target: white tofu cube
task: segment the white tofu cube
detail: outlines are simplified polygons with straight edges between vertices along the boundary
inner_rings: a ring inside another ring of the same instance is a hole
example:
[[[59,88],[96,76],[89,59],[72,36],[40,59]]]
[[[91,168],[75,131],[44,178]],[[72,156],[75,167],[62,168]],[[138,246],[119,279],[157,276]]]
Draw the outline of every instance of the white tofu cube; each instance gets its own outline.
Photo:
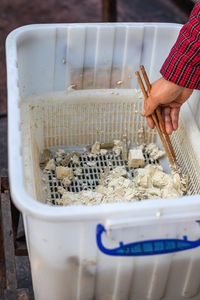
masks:
[[[128,161],[129,167],[135,168],[142,167],[145,165],[145,161],[142,150],[140,149],[131,149],[129,150],[129,154]]]
[[[56,173],[57,179],[64,179],[66,177],[70,179],[72,178],[72,172],[71,168],[60,166],[58,167],[56,167]]]
[[[94,145],[92,146],[91,151],[92,154],[99,154],[100,150],[100,142],[96,141]]]

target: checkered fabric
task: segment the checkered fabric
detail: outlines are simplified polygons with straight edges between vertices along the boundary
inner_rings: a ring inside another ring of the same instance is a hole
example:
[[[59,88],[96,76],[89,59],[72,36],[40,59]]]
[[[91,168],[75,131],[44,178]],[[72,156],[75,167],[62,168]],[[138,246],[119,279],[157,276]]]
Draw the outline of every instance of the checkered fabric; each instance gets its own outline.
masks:
[[[165,61],[160,71],[162,75],[165,79],[187,88],[200,90],[200,0],[196,5],[195,5],[188,22],[183,26],[180,32],[177,40],[175,44],[172,48],[169,55]]]

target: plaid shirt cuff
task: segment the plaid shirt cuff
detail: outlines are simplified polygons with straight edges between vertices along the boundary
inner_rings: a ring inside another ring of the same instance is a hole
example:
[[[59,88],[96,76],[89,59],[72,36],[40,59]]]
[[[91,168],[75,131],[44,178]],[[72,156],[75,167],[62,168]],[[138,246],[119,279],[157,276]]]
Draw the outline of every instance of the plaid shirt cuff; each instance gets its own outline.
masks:
[[[196,89],[200,90],[200,1],[195,6],[192,12],[190,17],[189,22],[184,25],[181,30],[177,40],[170,53],[163,65],[160,71],[162,75],[165,79],[170,81],[178,85],[192,89]]]

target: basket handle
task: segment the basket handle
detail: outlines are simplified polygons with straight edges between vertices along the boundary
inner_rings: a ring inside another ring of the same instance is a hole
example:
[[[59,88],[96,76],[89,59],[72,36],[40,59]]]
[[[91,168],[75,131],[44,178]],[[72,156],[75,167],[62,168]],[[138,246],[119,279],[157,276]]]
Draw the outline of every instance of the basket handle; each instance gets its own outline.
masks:
[[[156,255],[172,253],[192,249],[200,246],[200,239],[193,241],[188,241],[187,236],[183,236],[183,239],[166,239],[148,240],[140,241],[128,244],[123,244],[123,242],[119,242],[119,247],[112,249],[105,248],[102,242],[102,234],[106,231],[103,225],[98,224],[96,230],[96,240],[99,250],[105,254],[113,256],[143,256]]]

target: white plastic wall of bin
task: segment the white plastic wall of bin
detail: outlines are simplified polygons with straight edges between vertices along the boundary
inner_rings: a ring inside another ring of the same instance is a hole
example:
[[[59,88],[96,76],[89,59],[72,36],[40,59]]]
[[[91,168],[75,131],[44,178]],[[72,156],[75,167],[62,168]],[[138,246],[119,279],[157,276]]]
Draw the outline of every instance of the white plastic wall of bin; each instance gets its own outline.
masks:
[[[41,203],[29,195],[25,189],[20,124],[20,100],[34,93],[38,93],[64,90],[73,83],[78,89],[115,88],[119,80],[123,81],[122,88],[133,88],[138,86],[134,74],[140,64],[144,64],[152,82],[159,77],[159,70],[178,34],[181,26],[170,24],[73,24],[33,25],[20,28],[10,34],[7,41],[8,106],[9,116],[9,172],[12,197],[15,205],[22,210],[30,259],[35,296],[35,300],[112,300],[167,300],[200,299],[200,248],[176,253],[144,257],[116,257],[108,256],[100,252],[96,244],[96,227],[99,223],[104,224],[108,232],[103,234],[103,243],[109,248],[117,247],[120,241],[127,243],[151,239],[181,238],[186,234],[190,240],[199,240],[200,230],[198,220],[200,216],[200,204],[199,194],[177,199],[160,199],[131,203],[112,204],[97,206],[52,207]],[[195,144],[194,150],[196,156],[200,145],[198,131],[193,115],[198,119],[199,96],[196,92],[184,111],[183,117],[187,132],[192,129],[190,139],[191,144]],[[189,104],[192,108],[192,115]]]
[[[123,81],[122,88],[133,88],[137,86],[137,81],[134,72],[139,69],[139,64],[144,64],[152,82],[159,77],[159,71],[165,58],[176,39],[181,26],[166,25],[162,24],[101,24],[101,26],[92,24],[88,25],[77,24],[75,25],[46,26],[40,27],[39,31],[35,28],[30,29],[26,28],[24,33],[18,37],[17,44],[19,75],[19,83],[20,93],[22,97],[34,93],[64,90],[71,84],[77,85],[77,89],[100,88],[115,88],[119,80]]]

